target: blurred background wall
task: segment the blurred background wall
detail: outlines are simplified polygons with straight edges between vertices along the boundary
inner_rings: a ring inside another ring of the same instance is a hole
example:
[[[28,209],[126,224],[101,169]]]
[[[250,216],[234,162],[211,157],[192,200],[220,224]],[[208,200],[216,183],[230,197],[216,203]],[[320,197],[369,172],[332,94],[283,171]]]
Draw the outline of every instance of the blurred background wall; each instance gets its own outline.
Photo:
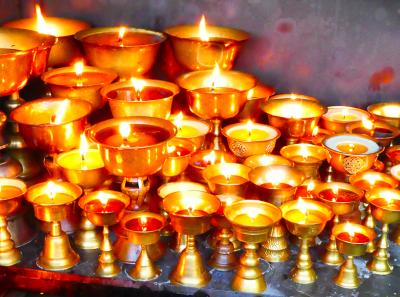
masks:
[[[262,82],[276,87],[278,92],[298,92],[313,96],[330,105],[346,104],[356,106],[365,106],[369,103],[385,100],[400,101],[400,1],[396,0],[43,0],[38,2],[42,5],[45,15],[71,17],[85,20],[97,26],[106,25],[125,25],[162,30],[169,26],[186,23],[197,23],[204,12],[209,24],[240,28],[250,33],[252,37],[245,47],[238,61],[236,68],[257,75]],[[0,0],[0,21],[4,22],[15,18],[33,16],[35,0]]]

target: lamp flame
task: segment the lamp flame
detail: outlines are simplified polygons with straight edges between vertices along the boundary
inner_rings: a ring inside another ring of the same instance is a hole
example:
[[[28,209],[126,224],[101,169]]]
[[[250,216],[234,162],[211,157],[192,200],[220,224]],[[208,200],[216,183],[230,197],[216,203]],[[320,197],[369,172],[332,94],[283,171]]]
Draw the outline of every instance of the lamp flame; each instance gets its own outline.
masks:
[[[356,231],[356,227],[354,225],[347,221],[345,225],[344,230],[349,234],[350,238],[353,238],[355,235]]]
[[[68,108],[69,102],[68,100],[63,100],[60,104],[55,113],[55,114],[52,115],[50,121],[51,124],[60,124],[62,123],[65,116],[66,112]]]
[[[174,116],[174,121],[173,119],[174,124],[178,129],[179,130],[183,129],[182,128],[183,122],[182,124],[183,120],[183,113],[181,110],[175,118]]]
[[[103,206],[106,206],[108,202],[109,198],[105,193],[101,192],[99,192],[98,197],[98,199]]]
[[[140,217],[139,218],[139,224],[142,230],[143,231],[147,231],[147,217],[142,216]]]
[[[52,181],[49,181],[46,187],[46,188],[45,192],[49,194],[48,195],[52,201],[54,199],[56,194],[57,188],[56,184]]]
[[[312,192],[315,188],[315,184],[314,180],[310,180],[308,184],[307,185],[307,192]]]
[[[309,151],[305,145],[300,145],[300,148],[299,155],[305,158],[306,158],[310,156],[310,152]]]
[[[211,153],[203,157],[203,161],[204,161],[208,164],[215,164],[216,162],[216,154],[214,150]]]
[[[141,79],[131,78],[131,83],[135,91],[136,97],[137,100],[141,101],[142,99],[142,92],[145,86],[145,81]]]
[[[84,162],[86,158],[87,157],[85,157],[88,151],[89,147],[89,145],[86,138],[84,134],[83,133],[80,137],[80,145],[79,149],[81,157],[82,162]]]
[[[118,41],[122,43],[123,39],[127,29],[125,26],[121,26],[119,29],[118,37]]]
[[[199,25],[199,30],[200,40],[206,42],[210,41],[209,40],[209,35],[207,31],[206,24],[206,20],[204,15],[202,15]]]
[[[253,98],[254,92],[254,88],[253,88],[249,90],[247,94],[247,99],[249,99]]]
[[[129,136],[131,133],[131,128],[130,124],[126,122],[122,122],[119,126],[119,132],[122,137],[122,138],[126,140]]]
[[[374,125],[373,121],[372,121],[365,117],[362,117],[362,123],[363,127],[367,129],[368,130],[373,130],[374,126]]]
[[[307,214],[308,210],[307,211],[307,206],[304,200],[300,197],[297,201],[297,207],[301,213],[306,214]]]
[[[84,67],[84,63],[83,61],[79,61],[74,64],[75,75],[76,74],[78,76],[82,76]]]
[[[212,89],[217,87],[221,87],[222,86],[221,75],[220,68],[218,64],[219,63],[216,63],[212,73],[211,82],[211,87]]]
[[[319,131],[319,127],[318,126],[314,127],[314,129],[312,131],[312,136],[314,137],[318,135]]]
[[[272,184],[274,186],[276,186],[283,182],[285,180],[286,176],[284,172],[280,170],[279,170],[272,172],[268,172],[266,178],[266,180]]]
[[[37,4],[35,5],[36,17],[36,29],[39,33],[51,35],[56,36],[57,34],[57,28],[53,26],[52,26],[46,22],[43,15],[39,4]]]
[[[334,184],[332,187],[332,191],[334,195],[338,195],[339,191],[339,189],[338,185]]]
[[[252,120],[248,120],[246,123],[246,128],[248,135],[249,139],[251,137],[252,131],[254,128],[254,122],[253,124]]]

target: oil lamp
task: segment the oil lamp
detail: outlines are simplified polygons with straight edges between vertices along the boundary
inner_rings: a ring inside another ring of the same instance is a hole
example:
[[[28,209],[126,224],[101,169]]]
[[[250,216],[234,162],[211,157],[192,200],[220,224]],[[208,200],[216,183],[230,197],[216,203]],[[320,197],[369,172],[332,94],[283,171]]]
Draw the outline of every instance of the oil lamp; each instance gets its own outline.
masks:
[[[316,198],[315,190],[316,186],[321,182],[318,180],[317,180],[311,178],[306,180],[299,186],[298,185],[295,195],[295,199],[302,198],[308,199],[312,199]]]
[[[214,150],[208,149],[210,150],[203,150],[195,152],[192,156],[189,162],[188,170],[188,176],[194,181],[202,182],[206,182],[203,175],[203,172],[206,167],[210,165],[227,162],[230,163],[236,163],[236,157],[229,153],[219,150]]]
[[[35,216],[39,220],[51,223],[51,228],[49,233],[45,236],[43,248],[36,263],[41,269],[56,271],[69,269],[76,265],[79,261],[79,255],[71,248],[68,236],[61,228],[61,221],[66,219],[68,213],[71,213],[76,201],[83,193],[82,189],[77,185],[68,182],[49,181],[36,184],[28,188],[25,199],[33,205]]]
[[[389,159],[391,163],[391,165],[395,165],[400,164],[400,145],[395,145],[386,149],[385,153],[386,155]]]
[[[26,187],[25,183],[17,179],[5,178],[0,178],[0,244],[1,248],[0,253],[0,266],[10,266],[20,262],[21,258],[21,253],[15,246],[15,244],[8,229],[8,225],[7,216],[13,213],[20,207],[21,201],[26,191]]]
[[[168,50],[173,51],[167,56],[176,61],[180,67],[181,73],[191,71],[209,69],[214,67],[216,62],[224,69],[228,70],[232,68],[243,44],[249,37],[247,33],[243,31],[235,29],[216,26],[210,26],[206,24],[204,15],[198,25],[184,25],[167,28],[165,32],[169,37],[170,46]],[[167,66],[175,61],[166,61]]]
[[[280,154],[284,157],[294,162],[294,167],[303,172],[306,178],[310,178],[319,179],[319,170],[322,163],[326,158],[326,150],[322,147],[317,145],[301,143],[299,144],[294,144],[288,145],[284,147],[280,150]]]
[[[385,122],[395,127],[400,129],[400,103],[398,102],[385,102],[383,103],[379,103],[373,104],[368,106],[367,109],[376,120]]]
[[[301,241],[300,248],[296,261],[296,266],[290,271],[289,276],[293,282],[301,284],[309,284],[315,282],[317,275],[314,269],[310,253],[309,254],[308,238],[312,238],[318,236],[323,230],[326,224],[332,217],[333,213],[329,206],[319,201],[307,199],[300,199],[287,202],[280,206],[283,218],[290,233],[298,237]]]
[[[231,194],[239,196],[242,196],[246,194],[247,188],[249,182],[248,175],[251,169],[244,165],[236,163],[220,163],[207,166],[203,171],[203,175],[212,193],[217,194]]]
[[[335,226],[339,224],[339,216],[348,214],[358,209],[359,204],[365,192],[357,187],[346,183],[336,182],[331,182],[329,183],[322,183],[317,186],[315,190],[317,198],[329,206],[332,210],[334,214],[333,222]],[[344,261],[343,257],[341,257],[337,248],[334,234],[332,230],[329,240],[329,242],[326,247],[326,251],[321,257],[322,262],[329,265],[341,265]]]
[[[61,98],[80,99],[87,101],[92,105],[93,110],[99,109],[104,105],[104,101],[99,92],[100,88],[111,83],[118,77],[116,73],[112,71],[84,65],[83,61],[78,61],[73,66],[54,69],[47,72],[42,75],[42,80],[49,86],[52,96]]]
[[[216,228],[209,238],[208,242],[214,250],[208,261],[209,266],[221,271],[228,271],[233,270],[237,266],[238,262],[235,252],[240,249],[240,243],[231,231],[232,227],[229,221],[224,217],[224,209],[233,203],[245,199],[239,196],[228,194],[216,195],[222,204],[212,219],[211,224]]]
[[[251,293],[262,293],[266,288],[266,283],[262,272],[259,266],[259,262],[257,252],[258,244],[267,240],[268,235],[272,225],[277,224],[281,218],[281,211],[274,205],[258,200],[241,200],[233,203],[225,208],[224,212],[225,216],[233,226],[234,233],[240,241],[244,243],[244,254],[241,256],[239,266],[231,283],[232,289],[236,291]]]
[[[169,236],[173,235],[173,229],[171,225],[168,213],[163,207],[162,200],[170,194],[177,192],[184,191],[200,191],[208,193],[209,189],[205,185],[198,183],[194,182],[182,181],[177,182],[172,182],[166,183],[160,186],[157,191],[158,195],[161,199],[160,208],[161,214],[166,220],[166,225],[162,232],[162,236]],[[186,246],[187,236],[186,234],[176,233],[171,241],[170,246],[172,250],[179,253],[183,251]]]
[[[383,148],[372,138],[368,136],[356,134],[348,134],[337,134],[326,137],[321,144],[327,149],[327,160],[334,169],[347,175],[351,175],[368,170],[373,166],[379,154],[382,152]]]
[[[261,103],[267,100],[275,93],[275,89],[269,86],[265,85],[261,83],[257,83],[255,87],[248,92],[247,99],[245,105],[240,113],[235,117],[241,122],[246,122],[249,120],[256,122],[260,120],[262,114],[261,107]]]
[[[254,87],[256,83],[256,79],[251,75],[241,72],[220,70],[219,66],[217,63],[213,70],[203,70],[191,72],[177,77],[177,83],[181,88],[185,90],[190,110],[196,115],[205,120],[210,120],[213,125],[213,138],[207,148],[213,148],[217,150],[221,149],[225,150],[220,134],[221,130],[221,120],[235,117],[243,107],[247,99],[248,91]]]
[[[376,187],[391,188],[398,188],[398,182],[392,177],[384,173],[378,172],[372,170],[368,170],[351,176],[349,180],[350,184],[361,189],[365,191],[370,191]],[[376,226],[376,222],[372,214],[371,205],[367,205],[366,214],[363,220],[363,224],[367,227],[374,229]],[[372,253],[376,248],[375,241],[371,240],[368,244],[367,251],[368,253]]]
[[[271,166],[258,167],[249,172],[249,179],[251,183],[255,185],[254,192],[256,192],[258,199],[265,200],[278,207],[285,202],[293,199],[297,188],[300,185],[304,182],[305,178],[304,174],[295,168],[283,165],[269,165]],[[289,245],[286,236],[286,230],[282,222],[279,222],[273,226],[267,241],[263,243],[260,250],[260,254],[266,261],[273,262],[284,262],[289,258],[290,254]]]
[[[164,34],[159,32],[142,29],[122,27],[98,27],[90,29],[83,30],[75,34],[75,38],[82,44],[86,58],[91,65],[101,68],[114,70],[122,78],[129,78],[133,76],[141,76],[150,71],[156,61],[157,55],[160,45],[164,42],[166,38]]]
[[[278,155],[268,154],[260,154],[258,155],[254,155],[249,157],[244,160],[243,164],[253,169],[258,167],[274,165],[284,165],[292,167],[295,166],[293,162],[283,157]]]
[[[182,139],[186,139],[192,141],[195,145],[197,151],[202,147],[205,140],[206,135],[210,132],[211,126],[209,122],[205,121],[193,117],[185,116],[180,112],[176,115],[171,115],[170,119],[177,128],[176,138]]]
[[[160,215],[149,212],[142,212],[128,215],[123,218],[122,225],[128,235],[128,239],[134,244],[141,245],[141,252],[133,268],[127,271],[127,275],[134,280],[139,281],[146,281],[154,279],[160,275],[161,271],[158,267],[155,266],[147,252],[147,246],[158,242],[160,238],[160,232],[165,224],[165,219]]]
[[[363,118],[361,122],[350,124],[346,126],[346,130],[350,133],[352,133],[368,135],[375,139],[377,143],[383,147],[391,146],[393,140],[400,135],[400,130],[397,128],[385,122],[381,121],[373,121],[366,118]]]
[[[268,117],[269,124],[281,130],[285,137],[287,144],[296,143],[301,138],[307,136],[311,136],[313,130],[318,124],[320,117],[326,112],[326,108],[318,102],[318,101],[300,98],[293,94],[290,98],[272,100],[272,98],[266,102],[262,103],[261,107]]]
[[[336,133],[343,133],[347,131],[346,126],[350,124],[361,124],[363,119],[368,119],[372,116],[366,111],[361,109],[347,106],[329,106],[326,113],[321,117],[321,127]]]
[[[56,163],[61,169],[61,173],[64,179],[70,182],[78,185],[83,188],[86,193],[102,185],[108,176],[108,173],[104,166],[99,150],[96,148],[90,148],[85,136],[82,134],[79,149],[75,149],[70,151],[59,154],[56,159]],[[96,249],[100,247],[101,239],[100,235],[97,231],[95,226],[87,219],[85,212],[82,212],[82,216],[79,228],[75,235],[75,244],[82,249]]]
[[[13,28],[18,28],[36,31],[43,34],[57,37],[57,42],[51,49],[49,57],[49,67],[65,66],[69,64],[74,60],[82,56],[79,46],[72,36],[76,33],[81,30],[89,28],[89,24],[83,21],[73,19],[54,17],[44,17],[38,4],[35,8],[36,13],[36,17],[32,18],[19,19],[5,23],[3,26]]]
[[[167,147],[168,155],[164,163],[160,172],[167,182],[169,178],[178,176],[185,171],[189,164],[190,159],[194,152],[195,152],[196,148],[194,143],[186,139],[173,138],[168,142]]]
[[[351,289],[358,288],[360,284],[360,280],[358,276],[357,269],[354,263],[353,258],[357,256],[363,256],[366,252],[368,243],[372,241],[376,236],[375,232],[371,229],[365,226],[347,222],[345,223],[339,224],[333,227],[332,232],[336,239],[336,244],[340,253],[348,256],[345,261],[341,266],[339,271],[334,280],[337,285],[344,288]]]
[[[121,187],[122,191],[131,197],[131,202],[129,209],[134,210],[138,210],[146,206],[144,204],[145,197],[150,187],[149,181],[147,177],[155,173],[162,168],[163,163],[167,157],[167,142],[175,136],[176,132],[175,126],[167,120],[149,117],[129,117],[125,118],[111,119],[96,124],[87,130],[87,135],[90,140],[98,145],[106,169],[112,174],[117,176],[124,177]]]
[[[85,212],[87,217],[94,225],[103,227],[103,238],[100,249],[101,249],[101,253],[99,257],[99,263],[96,272],[97,275],[103,277],[112,277],[117,276],[120,272],[120,267],[115,262],[115,257],[112,250],[112,244],[109,238],[109,226],[114,225],[122,219],[125,209],[129,204],[129,197],[122,193],[110,190],[102,190],[100,191],[95,191],[88,194],[81,198],[79,203]]]
[[[377,187],[367,192],[365,196],[366,199],[372,207],[372,214],[376,219],[382,223],[382,233],[377,245],[377,249],[372,255],[372,259],[367,263],[367,267],[372,273],[384,275],[392,273],[393,268],[389,262],[389,254],[388,252],[389,242],[388,238],[389,224],[394,223],[398,223],[400,220],[400,191],[395,189],[385,188],[379,188]]]
[[[311,136],[306,136],[301,138],[301,142],[304,143],[308,143],[316,145],[321,145],[321,144],[323,140],[326,136],[335,134],[334,132],[329,130],[323,129],[317,126],[312,130]]]
[[[276,142],[281,134],[279,130],[273,127],[266,125],[255,123],[250,120],[245,123],[237,123],[226,126],[222,129],[222,133],[227,139],[230,150],[239,158],[245,158],[254,155],[266,153],[271,153],[275,147]]]
[[[181,191],[167,195],[163,201],[163,207],[169,214],[173,228],[179,233],[187,235],[187,242],[186,247],[181,253],[177,264],[171,273],[169,279],[174,284],[192,287],[203,287],[210,281],[211,276],[205,268],[203,262],[200,252],[196,249],[195,236],[202,234],[209,230],[212,215],[219,209],[220,205],[218,198],[211,194],[199,191]]]
[[[179,87],[173,83],[160,80],[156,80],[136,78],[131,78],[130,80],[117,82],[107,86],[101,89],[101,95],[109,104],[113,117],[116,118],[132,116],[147,116],[167,119],[170,115],[173,99],[179,92]]]

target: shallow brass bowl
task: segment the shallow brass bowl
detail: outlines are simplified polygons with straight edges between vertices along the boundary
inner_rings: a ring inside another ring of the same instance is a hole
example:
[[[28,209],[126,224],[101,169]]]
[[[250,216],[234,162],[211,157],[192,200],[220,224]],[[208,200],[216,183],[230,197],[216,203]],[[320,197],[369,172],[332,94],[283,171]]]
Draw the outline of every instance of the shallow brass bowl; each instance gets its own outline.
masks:
[[[367,201],[372,208],[372,215],[379,221],[383,223],[389,224],[393,223],[400,222],[400,210],[395,210],[389,209],[385,207],[381,207],[374,204],[373,201],[378,198],[384,198],[384,199],[389,197],[394,200],[400,200],[400,190],[393,189],[389,188],[375,188],[370,191],[366,192],[365,197]]]
[[[201,41],[199,37],[199,29],[198,25],[183,25],[168,28],[164,31],[169,37],[169,42],[171,43],[174,55],[177,62],[190,71],[208,69],[213,68],[217,62],[222,69],[228,70],[232,68],[237,57],[244,43],[249,37],[248,33],[240,30],[215,26],[207,26],[207,31],[210,37],[210,41]]]
[[[165,226],[165,222],[166,222],[165,218],[158,214],[150,212],[141,212],[137,213],[129,214],[122,219],[121,224],[123,229],[126,233],[130,242],[134,244],[143,245],[148,245],[156,243],[160,237],[160,233],[161,229]],[[127,225],[131,220],[140,218],[142,217],[150,218],[158,220],[161,224],[159,229],[148,231],[135,231],[128,228]]]
[[[330,131],[334,131],[336,133],[341,133],[346,132],[346,129],[349,124],[361,124],[363,120],[357,120],[349,122],[350,121],[341,121],[330,118],[326,115],[321,116],[321,127],[326,129]],[[366,111],[358,108],[347,106],[329,106],[328,109],[328,113],[330,109],[351,110],[358,113],[363,114],[363,116],[367,119],[371,117],[371,115]]]
[[[63,151],[67,151],[79,146],[80,142],[80,137],[86,127],[87,121],[87,117],[91,111],[91,105],[86,101],[74,99],[50,98],[51,97],[38,99],[24,103],[11,112],[11,119],[18,123],[19,131],[27,145],[30,147],[42,150],[49,153],[54,153]],[[51,116],[63,114],[61,112],[65,112],[60,123],[50,123]],[[66,101],[69,104],[65,105]]]
[[[388,111],[393,111],[393,108],[397,109],[395,110],[400,110],[400,102],[396,101],[392,102],[388,102],[380,103],[373,104],[368,106],[367,109],[376,120],[385,122],[399,129],[400,129],[400,112],[395,116],[391,114],[388,113]]]
[[[19,208],[21,201],[21,200],[24,196],[27,190],[26,184],[22,181],[17,179],[7,178],[0,178],[0,185],[3,186],[12,186],[18,188],[21,192],[18,194],[13,196],[9,196],[0,198],[0,216],[8,216],[8,215],[13,213]]]
[[[346,229],[347,225],[346,223],[342,223],[334,226],[332,230],[332,235],[336,237],[336,243],[338,249],[340,253],[345,255],[352,256],[361,256],[365,254],[367,250],[368,243],[351,243],[344,241],[337,237],[340,233],[349,232]],[[360,233],[368,237],[369,241],[375,240],[376,233],[371,229],[363,225],[351,223],[355,233]]]

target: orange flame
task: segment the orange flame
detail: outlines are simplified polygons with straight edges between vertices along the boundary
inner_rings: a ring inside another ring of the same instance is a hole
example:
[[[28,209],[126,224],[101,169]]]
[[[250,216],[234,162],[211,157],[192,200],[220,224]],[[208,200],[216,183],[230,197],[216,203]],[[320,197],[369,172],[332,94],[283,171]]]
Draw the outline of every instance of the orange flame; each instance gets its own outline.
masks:
[[[374,125],[373,121],[372,121],[365,117],[362,117],[362,123],[363,127],[367,129],[368,130],[373,130],[374,126]]]
[[[304,200],[300,197],[297,201],[297,207],[300,212],[304,214],[307,214],[308,210],[307,211],[307,206]]]
[[[99,192],[98,195],[98,199],[103,206],[106,206],[108,202],[109,198],[105,193],[101,192]]]
[[[247,99],[251,99],[253,97],[254,93],[254,88],[253,88],[249,90],[247,94]]]
[[[142,92],[145,86],[145,81],[141,79],[131,78],[131,83],[135,91],[136,95],[136,99],[140,101],[142,100]]]
[[[209,40],[209,35],[207,31],[206,24],[206,20],[204,15],[202,15],[199,25],[199,30],[200,40],[206,42],[210,41]]]
[[[307,185],[307,192],[312,192],[315,188],[315,184],[314,180],[310,180],[308,184]]]
[[[355,236],[356,231],[356,227],[354,225],[347,221],[344,228],[351,238]]]
[[[43,15],[42,14],[41,9],[39,4],[37,4],[35,5],[36,17],[36,29],[39,33],[46,34],[50,35],[57,36],[57,28],[47,23],[46,22]]]
[[[218,63],[216,63],[212,73],[211,82],[211,88],[220,87],[222,85],[221,80],[221,74],[220,69]]]
[[[314,137],[318,135],[319,131],[319,127],[318,126],[314,127],[314,128],[312,132],[312,136]]]
[[[77,76],[81,76],[83,73],[84,67],[84,63],[83,61],[79,61],[75,63],[74,66],[75,73]]]
[[[46,187],[45,192],[49,194],[48,195],[52,201],[54,199],[56,194],[57,188],[56,184],[52,181],[49,181]]]
[[[175,126],[179,129],[177,130],[181,130],[182,128],[183,122],[182,124],[183,120],[183,113],[181,110],[176,117],[175,117],[173,121]]]
[[[139,224],[142,230],[143,231],[147,231],[147,217],[142,216],[140,217],[139,218]]]
[[[85,157],[88,151],[89,147],[89,145],[86,138],[84,134],[83,133],[80,137],[80,145],[79,149],[82,161],[85,161],[86,157]]]
[[[214,150],[211,153],[203,157],[203,160],[207,163],[211,164],[215,164],[216,162],[216,154]]]
[[[127,29],[126,27],[122,26],[119,28],[118,39],[119,40],[117,41],[122,42]]]
[[[119,132],[123,139],[127,139],[131,133],[131,128],[130,124],[126,122],[122,122],[119,126]]]

